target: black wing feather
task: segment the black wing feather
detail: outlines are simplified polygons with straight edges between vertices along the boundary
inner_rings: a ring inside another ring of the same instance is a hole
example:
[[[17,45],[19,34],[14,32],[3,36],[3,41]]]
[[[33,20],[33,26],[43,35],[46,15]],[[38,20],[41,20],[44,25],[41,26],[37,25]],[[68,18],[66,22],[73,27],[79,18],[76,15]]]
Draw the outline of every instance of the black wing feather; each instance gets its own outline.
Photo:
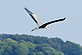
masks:
[[[40,26],[39,28],[44,28],[48,25],[52,23],[61,21],[65,20],[66,16],[65,18],[61,19],[48,22]]]
[[[33,13],[26,8],[24,8],[29,14],[36,23],[38,23],[35,19],[32,14],[35,14]]]

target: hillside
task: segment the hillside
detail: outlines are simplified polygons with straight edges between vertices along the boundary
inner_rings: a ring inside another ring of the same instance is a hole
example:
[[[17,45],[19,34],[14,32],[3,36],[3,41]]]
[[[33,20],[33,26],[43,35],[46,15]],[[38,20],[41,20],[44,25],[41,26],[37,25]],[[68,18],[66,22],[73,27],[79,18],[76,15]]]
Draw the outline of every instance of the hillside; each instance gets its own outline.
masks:
[[[65,42],[59,38],[51,38],[37,36],[27,35],[24,34],[22,35],[15,34],[17,35],[9,34],[0,34],[0,55],[82,55],[82,46],[79,45],[75,43],[68,41]]]

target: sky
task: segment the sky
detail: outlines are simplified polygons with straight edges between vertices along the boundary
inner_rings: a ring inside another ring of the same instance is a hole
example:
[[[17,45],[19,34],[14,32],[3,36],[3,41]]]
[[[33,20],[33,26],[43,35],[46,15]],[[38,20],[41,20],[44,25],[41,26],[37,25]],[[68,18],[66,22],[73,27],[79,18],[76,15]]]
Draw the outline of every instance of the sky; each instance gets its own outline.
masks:
[[[24,34],[38,36],[43,36],[51,38],[53,38],[57,37],[63,39],[65,41],[69,40],[70,41],[80,44],[82,47],[82,24],[81,26],[82,22],[82,0],[0,0],[0,33],[9,34]],[[27,8],[37,15],[42,23],[43,23],[53,20],[64,17],[66,17],[66,20],[61,22],[52,24],[50,28],[41,30],[37,30],[33,32],[31,32],[32,29],[38,26],[36,24],[24,9],[25,6]]]

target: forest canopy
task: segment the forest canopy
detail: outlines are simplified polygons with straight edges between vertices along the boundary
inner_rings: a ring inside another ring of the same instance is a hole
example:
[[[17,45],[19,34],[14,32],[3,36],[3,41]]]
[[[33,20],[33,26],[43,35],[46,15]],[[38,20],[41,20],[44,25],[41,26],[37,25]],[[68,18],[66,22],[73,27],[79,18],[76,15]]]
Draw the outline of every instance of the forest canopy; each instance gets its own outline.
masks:
[[[0,55],[82,55],[82,46],[81,46],[78,44],[68,41],[65,42],[59,38],[55,37],[57,38],[51,38],[36,36],[21,34],[23,35],[14,34],[16,35],[10,34],[0,34]]]

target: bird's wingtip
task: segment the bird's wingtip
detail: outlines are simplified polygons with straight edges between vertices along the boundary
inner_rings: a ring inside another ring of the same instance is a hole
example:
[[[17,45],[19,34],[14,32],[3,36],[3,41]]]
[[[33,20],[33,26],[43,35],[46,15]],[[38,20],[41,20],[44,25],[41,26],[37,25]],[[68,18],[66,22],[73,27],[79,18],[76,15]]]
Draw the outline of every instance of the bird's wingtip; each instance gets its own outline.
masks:
[[[24,7],[25,10],[28,10],[28,8]]]
[[[23,8],[26,9],[26,7]]]
[[[66,18],[67,17],[62,18],[65,20]]]
[[[28,8],[24,7],[25,10]]]

